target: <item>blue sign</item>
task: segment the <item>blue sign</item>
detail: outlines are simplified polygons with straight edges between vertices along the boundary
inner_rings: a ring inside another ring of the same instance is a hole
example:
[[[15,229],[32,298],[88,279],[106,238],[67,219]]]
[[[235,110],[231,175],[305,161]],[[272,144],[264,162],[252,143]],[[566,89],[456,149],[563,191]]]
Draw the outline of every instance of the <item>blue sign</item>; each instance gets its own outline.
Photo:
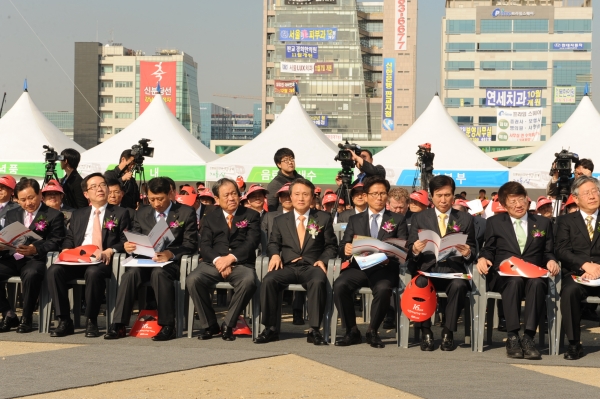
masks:
[[[457,187],[462,187],[466,188],[471,187],[476,187],[480,188],[485,187],[499,187],[509,181],[509,171],[471,171],[449,170],[440,170],[434,169],[434,175],[447,175],[454,179]],[[403,170],[396,183],[397,186],[412,186],[415,176],[415,172],[414,168],[409,170]]]
[[[395,67],[395,58],[385,58],[383,65],[383,89],[382,112],[382,126],[384,130],[390,131],[394,131],[394,89]]]
[[[311,119],[312,119],[316,126],[323,127],[328,127],[328,116],[324,115],[311,115]]]
[[[318,59],[318,46],[298,45],[286,45],[286,58],[301,58]]]
[[[541,107],[542,93],[542,89],[520,89],[516,90],[504,89],[486,89],[486,105],[489,107]]]
[[[554,42],[556,43],[552,43],[552,49],[555,50],[561,51],[566,50],[564,51],[577,50],[583,50],[584,46],[583,47],[583,43],[562,43]]]
[[[497,8],[493,10],[491,14],[493,18],[500,17],[527,17],[535,15],[536,14],[532,11],[504,11],[506,10],[499,8]]]
[[[324,42],[337,40],[337,28],[332,27],[330,28],[297,28],[288,27],[284,28],[279,28],[279,41],[319,41]]]

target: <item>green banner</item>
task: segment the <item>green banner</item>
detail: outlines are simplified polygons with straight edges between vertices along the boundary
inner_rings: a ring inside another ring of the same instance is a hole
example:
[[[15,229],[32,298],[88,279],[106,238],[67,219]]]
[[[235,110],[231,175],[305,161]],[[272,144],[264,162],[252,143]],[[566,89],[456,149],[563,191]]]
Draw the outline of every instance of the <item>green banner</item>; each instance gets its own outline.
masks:
[[[41,178],[45,177],[45,162],[8,162],[0,162],[0,175],[10,175],[26,177],[33,178]],[[60,163],[56,163],[56,172],[59,178],[63,177],[64,173],[60,167]]]
[[[296,168],[297,172],[310,181],[315,184],[335,184],[335,178],[340,169],[324,168]],[[269,183],[274,179],[278,172],[278,168],[274,167],[253,167],[247,179],[246,180],[250,182],[260,182]]]
[[[169,177],[176,181],[201,181],[205,180],[206,170],[206,166],[204,165],[189,166],[183,165],[144,165],[144,171],[146,180],[156,177]],[[108,170],[113,170],[117,165],[115,164],[109,165]]]

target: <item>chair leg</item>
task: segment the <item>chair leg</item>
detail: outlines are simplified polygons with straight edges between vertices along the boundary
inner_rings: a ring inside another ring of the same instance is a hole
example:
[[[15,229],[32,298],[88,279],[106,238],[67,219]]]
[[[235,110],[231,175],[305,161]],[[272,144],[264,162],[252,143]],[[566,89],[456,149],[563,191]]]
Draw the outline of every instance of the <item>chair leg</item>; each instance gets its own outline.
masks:
[[[279,295],[278,298],[277,311],[277,315],[276,319],[277,321],[276,331],[281,334],[281,322],[282,312],[283,298],[283,294],[284,290],[282,290]]]
[[[185,278],[184,276],[183,281],[179,280],[174,281],[175,290],[176,322],[176,337],[180,339],[183,335],[185,314],[184,307],[185,309]],[[182,285],[183,287],[183,294],[182,291]]]
[[[470,301],[470,297],[467,297],[466,300],[464,308],[464,313],[465,335],[465,344],[470,345],[471,345],[471,318]]]
[[[192,338],[193,333],[194,315],[194,310],[195,310],[193,301],[191,297],[190,296],[188,303],[188,313],[187,320],[188,318],[187,327],[187,334],[188,338]]]
[[[72,287],[73,293],[73,312],[74,328],[80,328],[81,311],[82,297],[82,287],[84,287],[80,285],[76,285]]]
[[[486,328],[486,342],[488,345],[492,345],[493,325],[493,321],[496,313],[495,311],[496,303],[496,299],[488,299],[487,304],[487,308],[486,321],[487,319]]]
[[[498,328],[499,324],[499,317],[498,304],[498,300],[494,300],[494,304],[493,306],[494,310],[493,317],[493,327],[494,329]]]

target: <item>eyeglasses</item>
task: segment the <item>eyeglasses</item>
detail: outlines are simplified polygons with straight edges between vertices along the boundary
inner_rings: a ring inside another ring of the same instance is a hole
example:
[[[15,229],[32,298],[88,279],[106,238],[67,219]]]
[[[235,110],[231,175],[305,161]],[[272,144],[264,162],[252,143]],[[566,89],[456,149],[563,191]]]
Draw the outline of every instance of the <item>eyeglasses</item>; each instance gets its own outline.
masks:
[[[292,164],[295,163],[295,159],[293,158],[285,158],[281,160],[281,164],[282,163]]]
[[[375,193],[368,193],[369,196],[373,198],[378,197],[380,198],[387,197],[388,193],[384,192],[377,192]]]
[[[579,193],[578,196],[584,197],[588,197],[597,196],[600,192],[598,189],[593,189],[593,190],[582,193]]]
[[[105,183],[101,183],[97,185],[93,185],[89,187],[88,187],[87,191],[95,191],[99,188],[105,189],[106,187],[107,189],[107,184]]]
[[[512,200],[506,202],[506,205],[511,206],[513,206],[519,204],[524,204],[528,202],[527,199],[528,198],[522,197],[524,198],[520,198]]]

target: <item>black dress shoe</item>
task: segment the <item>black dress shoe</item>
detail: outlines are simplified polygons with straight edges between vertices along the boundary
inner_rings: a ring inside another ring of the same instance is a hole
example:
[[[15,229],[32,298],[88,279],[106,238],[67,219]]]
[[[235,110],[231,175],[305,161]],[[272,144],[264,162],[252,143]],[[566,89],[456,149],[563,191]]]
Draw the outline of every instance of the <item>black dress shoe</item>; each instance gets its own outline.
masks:
[[[564,354],[564,359],[567,360],[577,360],[583,356],[583,350],[582,345],[579,343],[575,345],[568,345],[567,351]]]
[[[274,331],[269,328],[265,328],[262,333],[258,335],[254,342],[258,344],[268,343],[269,342],[278,341],[279,339],[279,333],[276,331]]]
[[[443,334],[442,336],[442,340],[440,348],[443,351],[452,351],[456,349],[456,346],[454,345],[453,338],[448,334]]]
[[[420,347],[421,351],[434,351],[435,348],[434,343],[434,339],[433,334],[429,333],[422,333],[421,341],[420,343]]]
[[[344,346],[342,347],[360,344],[362,343],[362,338],[361,334],[359,330],[354,331],[353,329],[350,333],[348,333],[342,338],[335,341],[335,346]]]
[[[366,343],[370,345],[371,347],[376,348],[383,348],[386,346],[385,345],[380,338],[377,330],[372,330],[374,331],[367,331],[366,336]]]
[[[228,327],[225,323],[222,323],[221,327],[222,335],[222,339],[226,341],[235,341],[236,337],[233,333],[233,329],[232,327]]]
[[[293,310],[293,325],[304,325],[305,323],[302,312],[302,310]]]
[[[176,330],[174,326],[162,326],[161,330],[160,331],[156,336],[152,337],[153,342],[154,341],[166,341],[171,340],[176,338]]]
[[[90,338],[95,338],[100,336],[100,333],[97,324],[94,323],[88,318],[86,322],[86,326],[85,337]]]
[[[214,336],[212,335],[217,335],[221,333],[221,331],[220,327],[216,324],[214,324],[205,329],[201,329],[200,331],[200,335],[198,337],[199,340],[206,340],[210,339]]]
[[[61,320],[59,323],[58,327],[51,332],[50,336],[53,337],[63,337],[74,334],[74,325],[72,319],[67,319],[69,320]]]
[[[32,324],[32,318],[30,317],[26,317],[22,316],[21,319],[20,323],[16,330],[16,333],[28,333],[32,332],[33,329]]]
[[[521,340],[521,347],[523,351],[523,358],[531,360],[537,360],[541,359],[541,355],[536,346],[532,338],[525,334]]]
[[[498,324],[498,328],[497,326],[498,331],[502,332],[506,332],[506,320],[503,316],[501,319],[500,317]]]
[[[313,344],[317,346],[323,345],[327,345],[327,343],[319,330],[312,329],[312,330],[308,332],[307,338],[307,342]]]
[[[14,327],[18,327],[19,325],[19,321],[18,317],[14,316],[16,317],[5,317],[0,325],[0,333],[7,332],[8,332]]]
[[[126,337],[126,326],[122,324],[120,324],[112,323],[107,332],[104,336],[104,339],[111,340],[122,338]]]
[[[524,356],[523,351],[520,340],[518,336],[512,336],[507,338],[506,345],[506,349],[507,357],[517,359],[522,359]]]

